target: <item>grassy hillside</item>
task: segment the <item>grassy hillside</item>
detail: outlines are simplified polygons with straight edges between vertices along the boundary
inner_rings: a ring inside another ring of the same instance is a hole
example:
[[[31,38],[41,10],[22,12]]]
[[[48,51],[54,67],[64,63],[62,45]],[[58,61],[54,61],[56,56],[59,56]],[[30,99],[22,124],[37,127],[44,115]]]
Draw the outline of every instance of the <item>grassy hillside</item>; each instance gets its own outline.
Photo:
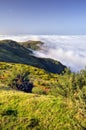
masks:
[[[25,47],[14,41],[8,40],[3,40],[5,41],[0,41],[0,130],[85,130],[86,128],[86,69],[83,70],[78,73],[73,73],[68,69],[60,63],[56,61],[51,59],[47,59],[39,58],[32,56],[32,52]],[[64,68],[66,70],[63,72]]]
[[[65,68],[66,67],[59,62],[51,59],[39,58],[38,58],[34,56],[32,56],[32,52],[18,43],[14,41],[8,40],[2,40],[4,41],[0,41],[0,61],[9,62],[19,63],[31,65],[36,67],[41,68],[49,72],[58,73],[62,73],[62,72]]]
[[[11,91],[7,90],[9,91],[0,91],[0,110],[1,126],[0,130],[54,130],[80,130],[83,128],[78,123],[76,119],[77,117],[77,112],[68,107],[64,99],[51,96],[42,96],[38,95],[21,93],[22,92]]]
[[[40,41],[34,41],[28,40],[30,41],[24,42],[19,43],[25,47],[25,48],[29,48],[33,50],[37,50],[41,49],[41,45],[45,44],[44,43]]]
[[[41,69],[34,67],[21,64],[7,63],[1,62],[0,65],[0,110],[1,126],[1,130],[12,130],[10,129],[17,130],[54,130],[85,130],[86,128],[86,70],[84,70],[78,74],[71,73],[68,69],[65,74],[60,75],[49,73]],[[26,93],[19,91],[16,87],[17,83],[18,85],[22,84],[24,87],[24,85],[22,81],[22,77],[24,77],[24,81],[30,80],[28,81],[34,84],[33,85],[33,86],[31,94],[30,93]],[[14,82],[16,78],[18,78],[18,82]],[[18,75],[20,75],[19,79]]]

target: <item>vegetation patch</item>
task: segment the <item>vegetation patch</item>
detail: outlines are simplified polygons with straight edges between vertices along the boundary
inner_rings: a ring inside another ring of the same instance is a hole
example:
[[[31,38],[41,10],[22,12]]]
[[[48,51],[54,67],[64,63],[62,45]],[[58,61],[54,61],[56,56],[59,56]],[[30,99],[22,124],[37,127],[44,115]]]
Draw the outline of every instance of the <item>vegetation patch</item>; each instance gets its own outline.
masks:
[[[73,73],[68,69],[65,70],[65,72],[59,75],[57,74],[50,73],[42,69],[35,67],[27,65],[19,64],[12,63],[0,62],[0,114],[1,130],[16,130],[32,130],[47,130],[47,129],[51,130],[55,129],[56,130],[85,130],[86,128],[86,69],[83,70],[78,73]],[[31,82],[33,86],[29,91],[29,86]],[[24,93],[27,92],[29,93]]]
[[[40,50],[42,45],[45,44],[43,42],[39,41],[32,41],[30,40],[26,42],[21,42],[20,44],[27,48],[34,50]]]
[[[11,116],[9,115],[17,116],[17,110],[8,109],[8,110],[3,111],[2,116]]]

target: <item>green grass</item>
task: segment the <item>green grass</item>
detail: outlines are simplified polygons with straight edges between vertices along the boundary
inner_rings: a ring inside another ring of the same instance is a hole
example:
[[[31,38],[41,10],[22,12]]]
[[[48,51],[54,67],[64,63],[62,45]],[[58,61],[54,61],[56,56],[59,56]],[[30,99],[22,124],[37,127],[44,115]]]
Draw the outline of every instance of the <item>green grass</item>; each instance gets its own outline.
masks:
[[[68,70],[63,74],[59,75],[51,73],[49,73],[45,70],[30,66],[21,64],[9,63],[4,62],[0,62],[0,118],[1,126],[0,130],[54,130],[85,130],[86,128],[86,77],[86,70],[84,70],[77,74],[72,73]],[[15,89],[15,86],[11,86],[13,79],[15,79],[18,74],[22,75],[20,76],[25,76],[24,78],[28,79],[33,83],[34,87],[32,90],[32,93],[26,93],[19,91]]]
[[[45,91],[46,94],[48,92],[45,90],[50,89],[52,89],[55,84],[57,85],[57,81],[58,75],[52,73],[48,73],[48,72],[42,69],[41,69],[31,66],[20,64],[8,63],[4,62],[0,62],[0,72],[1,82],[6,84],[8,87],[9,89],[9,84],[11,84],[13,79],[17,77],[16,76],[20,74],[20,75],[24,76],[23,75],[27,74],[26,78],[27,78],[32,82],[34,86],[33,91],[36,92],[38,91],[38,93],[43,91]]]
[[[68,108],[66,101],[62,98],[61,97],[57,98],[53,96],[46,96],[34,94],[28,94],[20,92],[12,91],[13,90],[6,91],[2,91],[4,90],[0,91],[0,110],[1,126],[1,130],[39,130],[74,130],[80,130],[83,128],[77,123],[76,116],[76,111],[70,108]]]

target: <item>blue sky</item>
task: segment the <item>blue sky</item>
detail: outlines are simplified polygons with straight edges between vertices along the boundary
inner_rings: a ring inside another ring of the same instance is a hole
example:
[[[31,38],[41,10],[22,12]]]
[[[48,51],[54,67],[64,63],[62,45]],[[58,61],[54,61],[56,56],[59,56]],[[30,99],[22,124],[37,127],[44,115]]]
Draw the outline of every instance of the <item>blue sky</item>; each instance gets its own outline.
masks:
[[[0,34],[49,34],[66,35],[81,35],[86,34],[86,0],[0,0]]]

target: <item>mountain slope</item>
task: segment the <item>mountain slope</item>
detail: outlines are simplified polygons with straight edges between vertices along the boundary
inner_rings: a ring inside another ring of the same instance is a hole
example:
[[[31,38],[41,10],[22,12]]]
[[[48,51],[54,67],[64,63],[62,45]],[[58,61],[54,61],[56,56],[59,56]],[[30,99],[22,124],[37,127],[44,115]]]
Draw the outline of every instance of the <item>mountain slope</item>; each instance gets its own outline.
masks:
[[[26,48],[22,45],[14,41],[10,40],[2,40],[4,41],[0,41],[0,61],[5,62],[10,62],[19,63],[31,65],[36,67],[41,68],[49,72],[56,73],[60,73],[58,74],[62,73],[62,72],[66,67],[59,62],[51,59],[45,58],[47,59],[43,58],[38,58],[32,55],[32,51],[30,51],[30,50]]]
[[[60,98],[56,98],[52,96],[45,96],[41,95],[27,94],[19,92],[13,91],[1,91],[0,94],[0,111],[1,123],[0,130],[83,130],[79,124],[77,124],[77,121],[73,119],[75,115],[74,110],[71,109],[70,107],[69,111],[65,101],[64,100]]]
[[[86,70],[84,70],[79,74],[75,74],[67,72],[66,73],[61,75],[49,73],[41,69],[27,65],[10,63],[0,62],[0,122],[1,122],[0,126],[0,130],[16,130],[14,129],[19,130],[17,129],[24,130],[38,130],[36,129],[43,130],[47,130],[47,129],[51,130],[55,129],[56,130],[67,130],[65,129],[72,130],[85,130],[86,128],[86,76]],[[14,79],[17,79],[20,74],[20,77],[17,83],[20,84],[25,83],[28,80],[33,83],[34,86],[31,94],[18,91],[15,86]],[[21,83],[21,80],[23,76],[23,82]],[[12,89],[16,89],[17,91],[16,91]]]
[[[29,48],[33,50],[37,50],[41,49],[41,45],[45,44],[44,43],[40,41],[34,41],[30,40],[25,42],[20,42],[20,44],[27,48]]]

